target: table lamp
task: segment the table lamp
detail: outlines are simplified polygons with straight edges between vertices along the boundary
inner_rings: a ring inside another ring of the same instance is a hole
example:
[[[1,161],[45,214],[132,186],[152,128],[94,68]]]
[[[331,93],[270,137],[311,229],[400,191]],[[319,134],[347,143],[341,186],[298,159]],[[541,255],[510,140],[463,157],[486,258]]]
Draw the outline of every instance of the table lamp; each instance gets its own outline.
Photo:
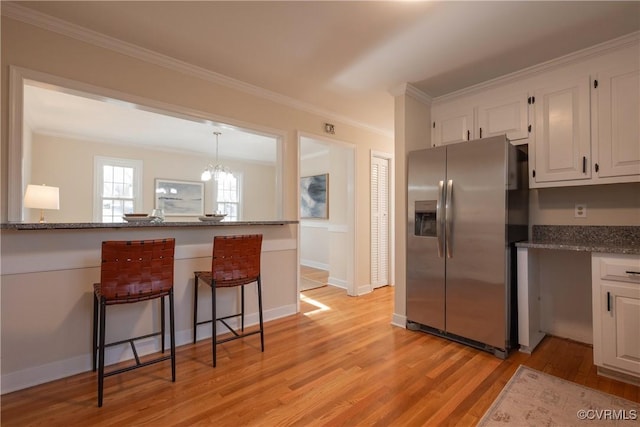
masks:
[[[42,185],[28,185],[25,194],[23,203],[25,208],[33,208],[41,210],[40,217],[40,223],[46,222],[44,216],[44,209],[52,209],[59,210],[59,187],[54,187]]]

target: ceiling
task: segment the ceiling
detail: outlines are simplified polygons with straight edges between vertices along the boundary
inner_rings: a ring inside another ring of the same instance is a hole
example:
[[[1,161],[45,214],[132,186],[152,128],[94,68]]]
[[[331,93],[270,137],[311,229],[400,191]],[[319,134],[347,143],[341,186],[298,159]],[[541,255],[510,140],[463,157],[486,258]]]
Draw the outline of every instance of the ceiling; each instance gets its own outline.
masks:
[[[437,97],[494,78],[636,31],[640,30],[640,1],[607,2],[459,1],[257,1],[125,1],[36,1],[21,1],[18,5],[92,30],[292,99],[389,135],[393,134],[393,90],[408,82],[428,96]]]

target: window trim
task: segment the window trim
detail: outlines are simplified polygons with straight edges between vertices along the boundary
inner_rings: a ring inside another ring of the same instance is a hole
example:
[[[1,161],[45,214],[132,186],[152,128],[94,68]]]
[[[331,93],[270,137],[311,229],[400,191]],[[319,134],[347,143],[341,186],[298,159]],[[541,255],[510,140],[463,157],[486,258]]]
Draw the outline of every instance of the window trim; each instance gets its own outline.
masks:
[[[237,184],[237,190],[238,198],[237,202],[220,202],[218,199],[218,182],[216,181],[214,188],[214,210],[217,212],[218,203],[237,203],[237,209],[238,217],[233,220],[240,221],[243,217],[243,172],[238,172],[232,171],[230,174],[235,177]]]
[[[93,204],[93,219],[95,222],[102,223],[102,190],[104,182],[103,171],[103,166],[107,165],[133,168],[133,198],[134,212],[139,212],[144,205],[143,200],[142,184],[143,170],[143,161],[141,160],[101,156],[94,156],[94,181]]]

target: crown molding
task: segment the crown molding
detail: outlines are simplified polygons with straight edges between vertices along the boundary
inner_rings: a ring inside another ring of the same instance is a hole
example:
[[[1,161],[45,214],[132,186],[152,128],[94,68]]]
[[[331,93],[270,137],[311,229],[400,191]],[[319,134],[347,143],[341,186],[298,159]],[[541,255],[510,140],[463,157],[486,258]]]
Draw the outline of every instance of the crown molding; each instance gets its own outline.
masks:
[[[283,105],[292,108],[340,122],[378,134],[389,137],[393,137],[393,133],[381,128],[378,128],[295,99],[206,69],[106,35],[92,30],[19,5],[13,2],[2,2],[0,13],[4,16],[60,34],[87,43],[123,54],[156,65],[189,75]]]
[[[586,48],[582,49],[554,59],[502,76],[444,95],[438,97],[432,98],[433,103],[447,102],[460,97],[471,95],[477,92],[489,89],[495,86],[504,84],[527,78],[575,63],[592,57],[601,55],[614,50],[628,47],[640,42],[640,31],[636,31],[620,37]]]
[[[431,105],[433,98],[409,83],[403,83],[389,90],[389,93],[393,96],[399,96],[406,95],[411,97],[427,105]]]

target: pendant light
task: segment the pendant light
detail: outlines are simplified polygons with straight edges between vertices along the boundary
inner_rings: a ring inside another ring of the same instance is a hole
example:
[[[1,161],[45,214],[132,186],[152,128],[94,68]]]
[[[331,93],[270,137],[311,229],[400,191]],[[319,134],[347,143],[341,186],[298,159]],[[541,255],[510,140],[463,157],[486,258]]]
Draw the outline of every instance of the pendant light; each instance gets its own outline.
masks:
[[[233,173],[230,169],[223,165],[219,163],[218,158],[218,149],[219,141],[218,139],[221,134],[220,132],[213,132],[216,137],[215,165],[213,167],[210,163],[205,169],[201,175],[201,181],[208,181],[212,179],[212,178],[217,181],[219,180],[222,174]]]

